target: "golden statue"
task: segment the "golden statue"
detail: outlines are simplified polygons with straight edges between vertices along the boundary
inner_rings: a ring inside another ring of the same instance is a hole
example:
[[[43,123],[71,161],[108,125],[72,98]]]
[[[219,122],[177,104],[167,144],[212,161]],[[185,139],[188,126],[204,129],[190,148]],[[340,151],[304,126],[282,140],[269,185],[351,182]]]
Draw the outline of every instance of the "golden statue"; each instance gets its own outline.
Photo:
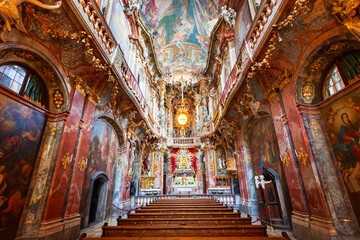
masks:
[[[26,33],[27,32],[23,24],[21,15],[22,11],[21,4],[24,2],[28,2],[33,4],[39,7],[50,10],[59,8],[61,5],[61,1],[59,1],[54,5],[50,5],[44,4],[41,2],[37,0],[2,0],[0,3],[0,17],[4,20],[5,24],[6,27],[9,32],[11,31],[11,25],[15,25],[15,26],[18,30]]]
[[[339,22],[343,24],[349,29],[352,34],[356,36],[359,41],[360,39],[360,0],[329,0],[332,5],[332,13]]]

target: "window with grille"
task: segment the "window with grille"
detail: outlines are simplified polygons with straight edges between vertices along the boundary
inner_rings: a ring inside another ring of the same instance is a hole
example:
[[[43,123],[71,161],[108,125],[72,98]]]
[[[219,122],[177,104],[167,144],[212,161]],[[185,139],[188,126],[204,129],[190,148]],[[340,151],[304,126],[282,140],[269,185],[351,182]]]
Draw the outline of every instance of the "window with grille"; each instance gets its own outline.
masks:
[[[325,79],[323,87],[323,100],[333,95],[348,85],[353,83],[360,79],[360,52],[355,52],[353,53],[349,53],[344,56],[340,57],[330,69]]]
[[[26,68],[17,64],[8,64],[0,66],[0,84],[9,89],[22,96],[26,99],[36,104],[41,107],[46,108],[47,103],[45,87],[42,81],[39,76],[29,69]]]

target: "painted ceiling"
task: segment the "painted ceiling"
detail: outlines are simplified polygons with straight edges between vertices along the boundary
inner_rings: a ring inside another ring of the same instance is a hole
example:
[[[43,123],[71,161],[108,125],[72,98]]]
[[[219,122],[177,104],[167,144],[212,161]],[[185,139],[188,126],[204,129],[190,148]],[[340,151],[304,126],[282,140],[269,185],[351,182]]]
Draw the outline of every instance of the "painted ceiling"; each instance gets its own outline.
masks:
[[[172,73],[191,72],[189,73],[198,74],[203,70],[206,64],[207,54],[209,42],[209,38],[212,30],[218,19],[223,0],[140,0],[140,13],[143,20],[149,29],[153,37],[156,52],[160,68],[165,74]]]

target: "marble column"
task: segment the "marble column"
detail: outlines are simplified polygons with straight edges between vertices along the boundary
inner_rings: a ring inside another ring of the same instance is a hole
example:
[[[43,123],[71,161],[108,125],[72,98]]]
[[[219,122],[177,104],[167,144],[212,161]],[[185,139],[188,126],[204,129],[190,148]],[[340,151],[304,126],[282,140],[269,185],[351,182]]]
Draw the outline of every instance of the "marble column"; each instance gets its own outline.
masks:
[[[202,115],[201,124],[202,126],[206,124],[208,120],[208,112],[207,103],[208,105],[206,93],[207,91],[207,79],[204,78],[200,80],[200,86],[201,104],[201,109],[202,107],[201,113],[202,111],[201,117]]]
[[[280,155],[285,175],[287,182],[293,210],[292,213],[292,218],[293,226],[295,231],[301,231],[302,227],[308,227],[310,219],[309,216],[309,209],[305,190],[302,181],[301,175],[297,165],[298,165],[295,154],[293,148],[293,143],[291,138],[289,129],[287,125],[287,121],[284,115],[283,108],[281,105],[281,100],[279,96],[275,96],[270,102],[270,107],[272,114],[275,130],[279,147]]]
[[[214,95],[215,93],[213,87],[210,91],[209,98],[209,120],[212,119],[213,119],[214,115]]]
[[[71,181],[69,183],[68,198],[65,206],[66,209],[64,217],[65,228],[73,226],[78,223],[79,225],[81,220],[79,211],[80,207],[81,196],[83,187],[85,174],[87,165],[87,159],[90,143],[92,127],[93,119],[93,115],[95,111],[95,102],[91,102],[87,100],[84,105],[84,113],[81,119],[79,127],[78,142],[78,146],[76,146],[76,152],[74,152]]]
[[[78,137],[84,104],[85,102],[85,96],[77,90],[74,90],[72,100],[72,105],[69,116],[68,116],[63,133],[59,151],[57,157],[55,170],[52,181],[51,189],[46,206],[43,223],[52,222],[62,222],[65,212],[64,204],[66,206],[67,194],[67,187],[72,174],[71,168],[74,163],[74,159],[75,147],[78,143]]]
[[[215,145],[211,144],[209,139],[205,139],[205,143],[203,143],[203,147],[202,148],[204,156],[205,168],[207,179],[207,184],[206,184],[208,189],[211,188],[215,187],[215,166],[216,168],[215,161],[214,150],[214,146]]]
[[[295,153],[295,166],[299,172],[304,182],[304,189],[306,193],[306,198],[308,205],[310,216],[310,220],[309,225],[311,229],[311,236],[320,239],[320,235],[324,235],[325,238],[332,235],[334,231],[334,227],[331,221],[329,209],[325,197],[318,175],[318,171],[315,167],[314,162],[314,158],[311,152],[308,138],[305,131],[304,125],[297,107],[295,96],[295,85],[291,82],[284,87],[279,94],[280,99],[286,99],[286,101],[282,101],[284,110],[286,115],[281,116],[283,120],[285,119],[284,125],[289,129],[289,136],[292,140]],[[299,230],[296,234],[299,236],[305,232]],[[306,238],[310,235],[305,235],[301,238]]]
[[[201,96],[198,94],[196,94],[195,97],[195,126],[194,133],[195,131],[195,136],[199,136],[201,131],[202,126],[201,125],[201,114],[200,110],[201,100]]]
[[[172,97],[168,96],[167,96],[166,100],[167,116],[167,135],[171,137],[172,137],[173,133],[173,110]]]
[[[154,179],[155,185],[155,189],[161,189],[161,194],[164,194],[163,183],[163,173],[164,155],[165,149],[161,147],[157,149],[156,148],[155,157],[155,162],[154,160],[155,166],[155,181]]]
[[[300,107],[301,111],[302,119],[304,123],[305,129],[314,158],[312,165],[316,166],[320,181],[324,191],[327,204],[330,210],[331,219],[321,219],[314,215],[311,216],[310,229],[312,236],[323,239],[333,237],[333,238],[340,237],[337,239],[357,239],[360,235],[360,231],[357,224],[355,215],[351,210],[351,204],[346,193],[346,189],[341,180],[341,174],[335,164],[337,161],[335,155],[331,149],[330,141],[326,133],[326,129],[319,111],[318,106],[312,107]]]
[[[25,203],[23,216],[19,224],[17,237],[24,238],[37,238],[38,236],[42,236],[47,233],[41,230],[43,215],[46,208],[47,199],[51,193],[52,176],[56,163],[58,153],[62,140],[62,134],[67,116],[66,111],[65,113],[57,114],[48,117],[41,143],[37,160],[38,164],[35,168],[33,174],[33,180],[30,185],[28,195],[30,196],[30,200]],[[51,233],[57,233],[63,226],[60,221],[48,228]]]
[[[242,156],[244,160],[244,168],[248,190],[249,196],[247,203],[246,201],[247,209],[247,213],[251,215],[251,216],[255,216],[258,217],[259,215],[256,185],[255,187],[254,177],[255,175],[251,158],[251,153],[248,145],[243,143],[242,148],[241,150],[243,155]]]
[[[160,88],[160,105],[159,118],[159,122],[161,126],[164,126],[165,122],[165,93],[166,91],[165,86],[165,81],[163,80],[159,80]]]

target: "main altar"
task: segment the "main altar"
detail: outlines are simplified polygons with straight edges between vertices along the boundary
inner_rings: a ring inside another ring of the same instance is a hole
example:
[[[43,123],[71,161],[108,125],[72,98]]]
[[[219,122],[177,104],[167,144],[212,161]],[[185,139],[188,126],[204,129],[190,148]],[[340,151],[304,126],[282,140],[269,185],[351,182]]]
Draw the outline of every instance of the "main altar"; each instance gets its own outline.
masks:
[[[196,157],[191,155],[188,149],[180,149],[177,153],[173,155],[172,166],[172,184],[171,186],[172,190],[172,194],[194,194],[198,193],[199,187],[199,182],[196,175],[197,171]]]

